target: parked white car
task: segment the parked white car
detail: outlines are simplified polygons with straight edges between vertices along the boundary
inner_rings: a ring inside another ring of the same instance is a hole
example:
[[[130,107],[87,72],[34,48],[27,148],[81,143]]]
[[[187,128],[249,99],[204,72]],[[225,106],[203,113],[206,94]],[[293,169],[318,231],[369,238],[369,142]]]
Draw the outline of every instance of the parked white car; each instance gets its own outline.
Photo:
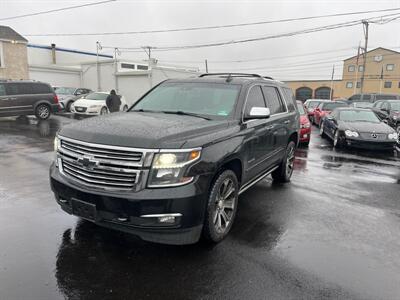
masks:
[[[109,93],[105,92],[93,92],[75,101],[71,106],[71,110],[74,114],[85,115],[103,115],[109,113],[109,111],[106,105],[106,99]],[[121,102],[120,111],[125,111],[129,108],[124,97],[119,94]]]

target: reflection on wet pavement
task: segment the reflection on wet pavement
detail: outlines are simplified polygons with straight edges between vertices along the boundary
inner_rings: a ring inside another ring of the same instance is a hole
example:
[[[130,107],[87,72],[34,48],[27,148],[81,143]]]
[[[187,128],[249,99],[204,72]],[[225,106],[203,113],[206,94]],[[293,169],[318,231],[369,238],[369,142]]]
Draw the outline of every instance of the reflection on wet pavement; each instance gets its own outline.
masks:
[[[350,150],[334,150],[329,141],[321,139],[315,130],[309,148],[299,148],[296,153],[295,170],[291,184],[275,184],[269,177],[241,195],[237,218],[228,238],[214,247],[204,243],[188,246],[169,246],[146,243],[130,235],[98,227],[91,223],[80,220],[61,211],[55,202],[48,183],[48,168],[52,159],[53,138],[59,128],[74,120],[58,116],[39,122],[31,118],[0,120],[0,299],[154,299],[161,298],[186,299],[207,298],[230,299],[397,299],[400,294],[400,207],[399,199],[400,159],[397,154]]]

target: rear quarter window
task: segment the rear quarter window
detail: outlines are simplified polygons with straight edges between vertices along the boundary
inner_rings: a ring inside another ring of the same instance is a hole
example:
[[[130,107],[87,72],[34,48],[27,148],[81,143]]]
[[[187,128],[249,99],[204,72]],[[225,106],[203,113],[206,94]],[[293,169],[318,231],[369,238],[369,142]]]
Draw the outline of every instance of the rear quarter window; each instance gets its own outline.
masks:
[[[285,88],[282,88],[284,94],[284,98],[289,112],[294,112],[295,110],[296,100],[294,95],[291,89],[289,88],[283,87]]]
[[[51,87],[45,84],[41,84],[37,83],[39,84],[33,84],[33,93],[38,94],[45,94],[52,93]]]

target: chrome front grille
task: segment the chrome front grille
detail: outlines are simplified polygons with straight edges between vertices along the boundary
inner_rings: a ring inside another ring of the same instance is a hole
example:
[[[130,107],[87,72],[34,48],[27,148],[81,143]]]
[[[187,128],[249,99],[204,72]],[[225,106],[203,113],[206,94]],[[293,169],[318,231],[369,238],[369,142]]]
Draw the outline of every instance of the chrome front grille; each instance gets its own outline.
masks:
[[[60,137],[60,145],[58,153],[58,162],[61,173],[65,176],[81,183],[92,187],[106,189],[129,190],[134,189],[140,179],[141,167],[143,167],[147,152],[131,148],[88,143],[61,137]]]
[[[372,133],[368,132],[370,133],[360,133],[361,138],[368,140],[375,141],[382,141],[387,139],[387,134],[383,133]]]

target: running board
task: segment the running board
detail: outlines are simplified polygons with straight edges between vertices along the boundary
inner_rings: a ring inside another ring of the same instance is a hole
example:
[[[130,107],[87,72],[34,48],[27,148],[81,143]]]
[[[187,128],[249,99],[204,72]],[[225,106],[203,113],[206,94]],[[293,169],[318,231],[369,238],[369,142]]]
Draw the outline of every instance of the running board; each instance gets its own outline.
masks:
[[[253,181],[244,186],[240,189],[238,194],[240,195],[241,194],[263,179],[270,174],[280,166],[276,166],[269,170],[265,173],[258,177]]]

